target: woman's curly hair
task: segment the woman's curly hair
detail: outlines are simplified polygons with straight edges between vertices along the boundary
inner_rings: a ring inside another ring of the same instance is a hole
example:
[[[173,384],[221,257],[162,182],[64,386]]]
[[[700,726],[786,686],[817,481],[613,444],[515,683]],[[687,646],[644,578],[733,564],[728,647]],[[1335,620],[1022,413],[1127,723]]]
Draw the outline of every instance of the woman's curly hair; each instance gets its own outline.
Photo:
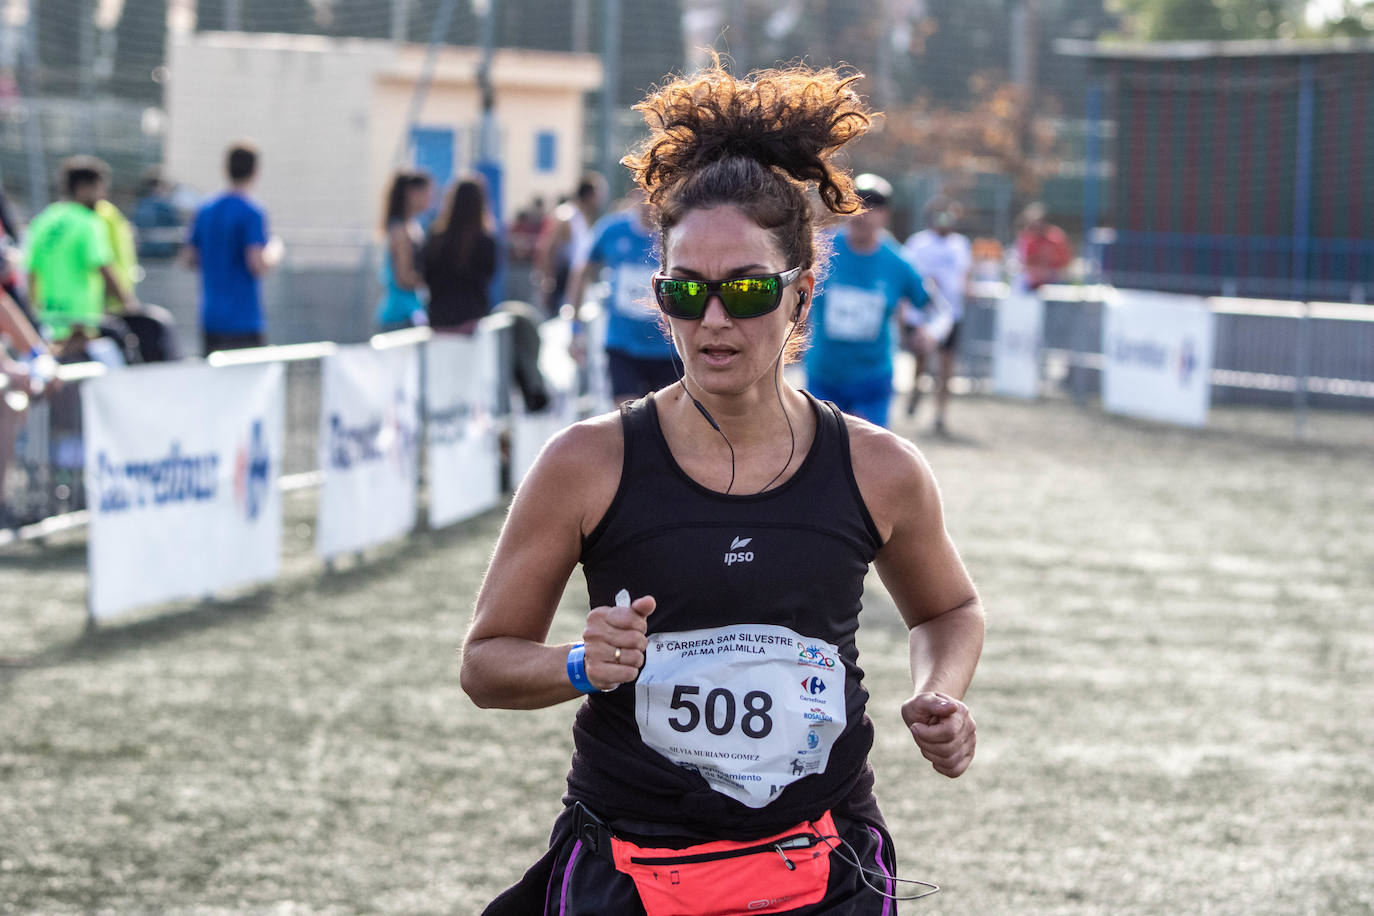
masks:
[[[651,133],[624,161],[658,213],[661,255],[666,254],[666,235],[688,211],[727,204],[738,206],[774,237],[789,266],[812,267],[817,258],[816,233],[808,191],[814,185],[825,208],[836,214],[851,214],[863,209],[847,170],[830,161],[842,146],[862,135],[870,125],[870,109],[852,86],[862,75],[800,66],[758,71],[738,80],[717,64],[659,87],[634,108],[643,113]]]

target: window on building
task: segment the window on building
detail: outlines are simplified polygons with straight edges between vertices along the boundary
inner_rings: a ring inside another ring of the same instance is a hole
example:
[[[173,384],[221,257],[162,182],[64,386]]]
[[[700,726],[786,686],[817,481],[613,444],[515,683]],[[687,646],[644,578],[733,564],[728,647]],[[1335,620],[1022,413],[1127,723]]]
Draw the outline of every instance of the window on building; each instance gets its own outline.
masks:
[[[550,173],[556,171],[557,153],[557,135],[550,129],[537,132],[535,139],[535,168],[538,173]]]

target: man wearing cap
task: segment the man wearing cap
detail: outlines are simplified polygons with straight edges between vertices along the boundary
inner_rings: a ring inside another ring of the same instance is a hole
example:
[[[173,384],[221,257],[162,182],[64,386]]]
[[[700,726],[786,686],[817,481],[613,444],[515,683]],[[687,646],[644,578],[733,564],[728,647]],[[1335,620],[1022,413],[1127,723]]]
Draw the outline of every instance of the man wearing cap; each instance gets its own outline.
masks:
[[[817,398],[834,402],[842,411],[886,427],[893,387],[893,331],[899,307],[905,304],[916,316],[928,314],[930,301],[920,276],[887,231],[892,186],[878,175],[862,174],[855,179],[855,188],[865,205],[864,211],[848,219],[835,236],[823,287],[818,287],[811,315],[812,345],[806,356],[808,388]],[[922,349],[931,347],[930,337],[923,330],[917,333]]]
[[[935,284],[949,310],[950,330],[938,342],[938,365],[935,430],[936,434],[945,434],[949,382],[953,375],[964,308],[964,301],[972,267],[972,251],[968,238],[955,230],[961,215],[958,203],[943,197],[936,197],[929,202],[924,211],[927,227],[911,236],[903,247],[905,254],[921,275]],[[920,395],[919,378],[926,371],[929,353],[918,353],[911,391],[906,406],[908,417],[915,414]]]

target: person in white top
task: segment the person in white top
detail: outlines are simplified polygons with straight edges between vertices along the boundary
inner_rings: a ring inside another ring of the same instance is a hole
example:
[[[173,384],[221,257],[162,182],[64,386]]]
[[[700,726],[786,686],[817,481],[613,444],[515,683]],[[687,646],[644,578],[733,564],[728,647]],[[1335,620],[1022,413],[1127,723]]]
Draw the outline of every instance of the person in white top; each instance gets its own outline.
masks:
[[[927,228],[912,235],[904,244],[904,253],[922,276],[935,283],[950,314],[949,332],[937,343],[938,363],[935,432],[945,435],[949,385],[954,372],[966,295],[972,267],[971,247],[968,238],[955,230],[962,214],[959,205],[948,198],[938,197],[927,204],[924,212]],[[929,352],[918,351],[911,391],[906,407],[908,417],[915,414],[920,399],[919,378],[926,370],[930,357]]]
[[[607,186],[605,179],[599,173],[589,172],[580,181],[572,200],[559,205],[549,217],[536,242],[534,264],[538,287],[542,295],[545,315],[555,318],[566,301],[573,267],[584,260],[591,236],[591,227],[600,214],[606,200]]]

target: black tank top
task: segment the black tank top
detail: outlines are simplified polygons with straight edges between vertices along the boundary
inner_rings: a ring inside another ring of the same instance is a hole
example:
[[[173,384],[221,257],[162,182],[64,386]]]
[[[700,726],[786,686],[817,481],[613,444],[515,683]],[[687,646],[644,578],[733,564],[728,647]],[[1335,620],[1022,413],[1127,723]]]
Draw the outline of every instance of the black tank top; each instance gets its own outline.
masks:
[[[635,718],[635,694],[632,685],[586,698],[574,725],[575,752],[568,780],[569,796],[613,819],[675,826],[677,835],[750,838],[778,832],[830,809],[880,823],[866,757],[873,739],[855,641],[865,574],[882,541],[854,482],[845,422],[834,405],[807,396],[818,422],[814,442],[796,473],[777,488],[756,495],[725,495],[700,486],[677,465],[663,436],[652,397],[623,407],[624,457],[619,488],[604,518],[584,541],[581,558],[591,607],[611,605],[622,588],[635,597],[653,595],[658,605],[647,621],[649,635],[743,624],[776,624],[838,647],[845,671],[846,726],[832,747],[826,769],[794,781],[762,808],[752,808],[711,788],[701,776],[669,760],[643,743]]]

